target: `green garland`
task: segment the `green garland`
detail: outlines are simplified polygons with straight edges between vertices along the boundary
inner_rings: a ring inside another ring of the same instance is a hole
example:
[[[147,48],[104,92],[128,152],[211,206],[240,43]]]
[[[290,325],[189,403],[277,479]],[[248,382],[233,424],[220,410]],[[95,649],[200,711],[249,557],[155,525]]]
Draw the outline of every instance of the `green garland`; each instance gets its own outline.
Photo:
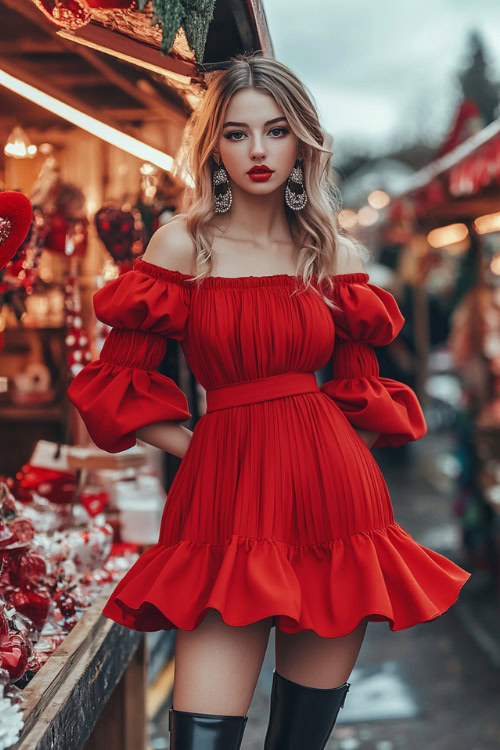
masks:
[[[163,31],[161,47],[162,54],[167,54],[171,51],[178,29],[182,27],[186,35],[186,39],[198,62],[202,62],[208,33],[208,28],[214,12],[215,0],[152,0],[153,12],[153,24],[160,23]],[[138,0],[138,10],[144,10],[149,0]]]

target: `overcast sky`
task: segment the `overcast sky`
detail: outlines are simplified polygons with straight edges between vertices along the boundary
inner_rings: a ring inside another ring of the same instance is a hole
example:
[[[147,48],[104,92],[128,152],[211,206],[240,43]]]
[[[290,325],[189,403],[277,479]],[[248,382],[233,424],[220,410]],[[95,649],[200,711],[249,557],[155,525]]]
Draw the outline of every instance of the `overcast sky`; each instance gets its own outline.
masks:
[[[376,2],[366,0],[263,0],[276,58],[288,65],[300,76],[315,98],[323,126],[334,136],[337,155],[355,143],[377,151],[423,132],[432,143],[439,142],[450,126],[459,96],[455,74],[466,61],[467,33],[474,28],[481,32],[489,50],[493,78],[500,82],[500,0],[382,0]]]

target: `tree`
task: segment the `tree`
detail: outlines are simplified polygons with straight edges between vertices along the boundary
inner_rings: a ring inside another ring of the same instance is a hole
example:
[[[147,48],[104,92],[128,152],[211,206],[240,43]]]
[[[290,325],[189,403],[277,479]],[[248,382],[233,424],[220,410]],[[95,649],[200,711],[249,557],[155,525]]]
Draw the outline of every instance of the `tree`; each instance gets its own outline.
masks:
[[[469,64],[459,75],[459,80],[463,93],[464,99],[472,100],[478,107],[485,126],[493,121],[500,100],[499,89],[499,84],[491,80],[486,46],[481,35],[478,31],[474,30],[469,33],[468,45],[469,49]]]

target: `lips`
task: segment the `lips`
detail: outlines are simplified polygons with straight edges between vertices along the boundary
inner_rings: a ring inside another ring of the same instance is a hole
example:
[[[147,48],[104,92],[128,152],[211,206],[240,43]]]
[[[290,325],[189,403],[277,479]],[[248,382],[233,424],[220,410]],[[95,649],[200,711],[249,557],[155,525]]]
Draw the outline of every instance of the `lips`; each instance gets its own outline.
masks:
[[[255,166],[251,168],[248,172],[248,174],[262,174],[271,173],[274,171],[265,165],[255,165]]]
[[[262,182],[266,181],[272,177],[273,171],[266,165],[256,165],[247,172],[250,179],[255,182]]]

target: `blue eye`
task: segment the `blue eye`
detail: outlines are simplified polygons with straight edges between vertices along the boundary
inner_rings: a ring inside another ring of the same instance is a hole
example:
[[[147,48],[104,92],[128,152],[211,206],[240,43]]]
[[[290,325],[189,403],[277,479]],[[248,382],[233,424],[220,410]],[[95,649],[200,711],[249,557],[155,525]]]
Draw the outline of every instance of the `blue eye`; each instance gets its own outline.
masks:
[[[241,131],[232,131],[224,135],[225,139],[236,141],[242,140],[244,138],[236,137],[232,136],[246,135]],[[277,132],[278,135],[272,137],[282,137],[290,131],[285,127],[275,127],[270,130],[269,133]]]

